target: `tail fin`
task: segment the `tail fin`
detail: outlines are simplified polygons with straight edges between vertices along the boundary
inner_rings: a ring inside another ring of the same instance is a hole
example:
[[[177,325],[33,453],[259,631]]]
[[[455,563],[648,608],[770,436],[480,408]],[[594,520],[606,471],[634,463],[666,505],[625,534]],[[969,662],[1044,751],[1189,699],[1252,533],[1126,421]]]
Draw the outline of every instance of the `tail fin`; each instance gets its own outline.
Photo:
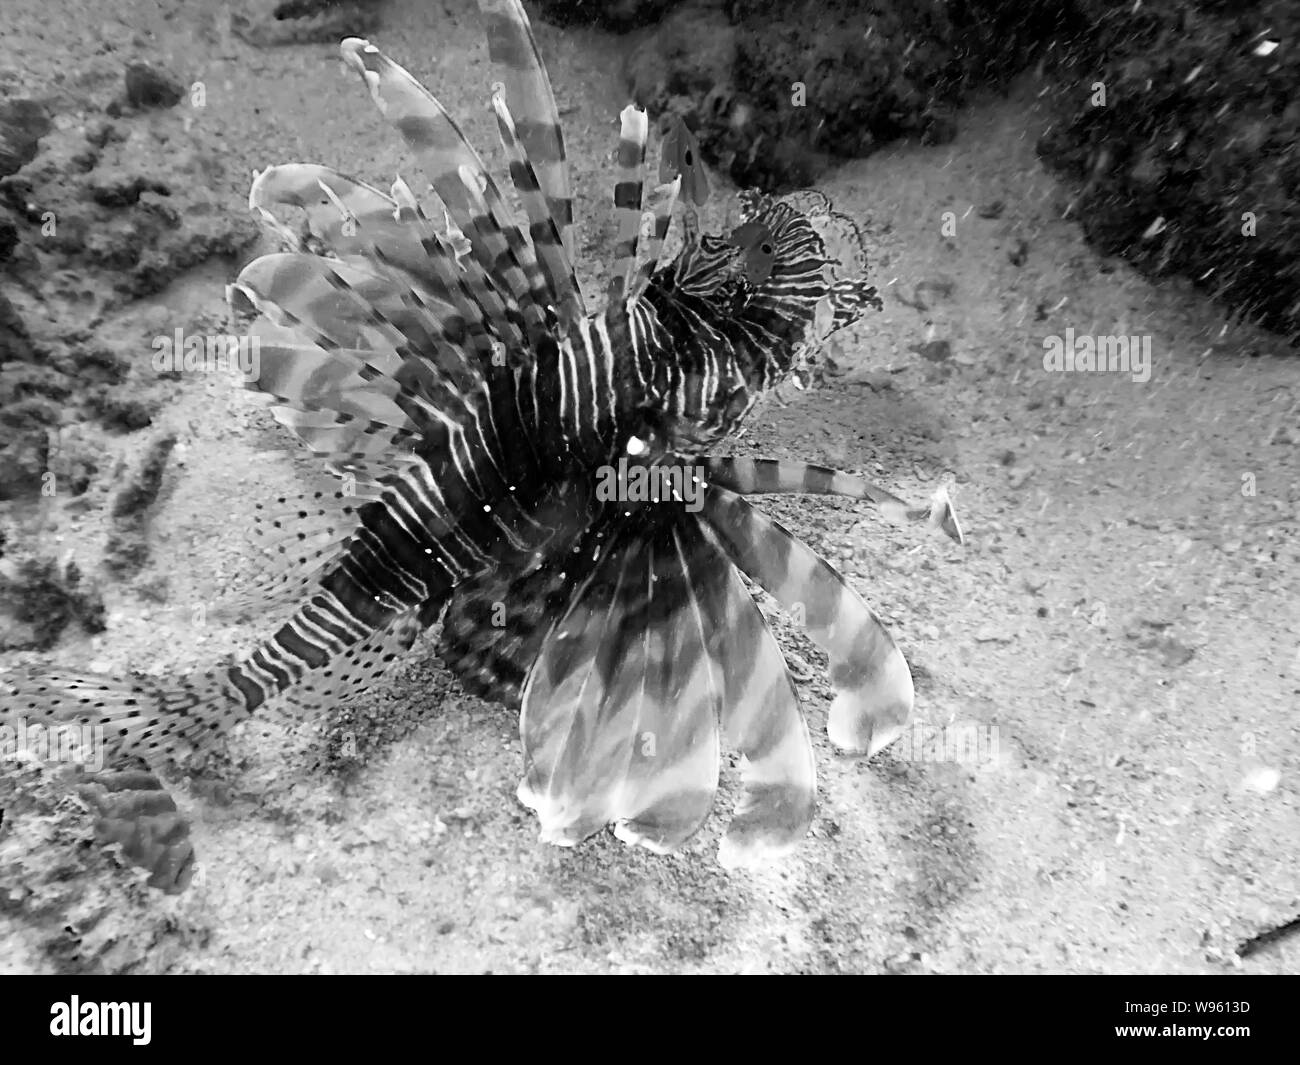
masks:
[[[19,722],[44,726],[77,725],[101,730],[106,753],[114,759],[133,755],[152,760],[164,757],[180,757],[202,746],[251,714],[248,697],[231,674],[238,666],[195,674],[170,684],[161,684],[146,678],[124,678],[64,671],[20,674],[0,682],[6,689],[4,719],[11,724]]]
[[[369,687],[412,642],[419,629],[408,612],[309,671],[294,674],[288,651],[287,626],[239,664],[166,682],[59,671],[0,679],[0,723],[14,727],[75,725],[90,729],[113,763],[140,757],[151,763],[203,750],[280,693],[286,693],[290,718],[303,720],[341,703]],[[194,852],[187,823],[155,775],[134,769],[91,774],[78,791],[97,811],[96,831],[104,842],[120,844],[127,858],[151,873],[149,884],[172,894],[184,890],[193,875]]]
[[[6,689],[0,721],[51,726],[73,724],[101,730],[106,754],[111,758],[142,757],[151,762],[164,758],[178,758],[203,750],[278,696],[297,688],[298,707],[317,711],[378,676],[413,639],[409,610],[371,603],[365,612],[349,609],[330,592],[320,592],[240,662],[169,681],[62,671],[23,674],[0,681],[0,690]]]

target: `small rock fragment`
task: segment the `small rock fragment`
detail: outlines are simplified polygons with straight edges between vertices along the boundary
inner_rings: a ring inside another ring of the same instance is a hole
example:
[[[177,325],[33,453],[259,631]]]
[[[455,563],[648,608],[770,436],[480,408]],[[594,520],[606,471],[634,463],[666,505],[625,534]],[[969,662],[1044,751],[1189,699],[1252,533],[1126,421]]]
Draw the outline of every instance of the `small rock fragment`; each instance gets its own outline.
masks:
[[[168,108],[176,105],[184,95],[184,90],[178,80],[166,71],[145,63],[134,63],[127,67],[125,74],[125,100],[134,108]]]

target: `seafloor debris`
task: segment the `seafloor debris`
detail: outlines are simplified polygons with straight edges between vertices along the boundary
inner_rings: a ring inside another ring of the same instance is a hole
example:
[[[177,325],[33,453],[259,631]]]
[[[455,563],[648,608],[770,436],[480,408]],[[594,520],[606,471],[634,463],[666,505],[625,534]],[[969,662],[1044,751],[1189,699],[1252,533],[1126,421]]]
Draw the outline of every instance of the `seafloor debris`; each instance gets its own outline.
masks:
[[[176,443],[176,435],[169,433],[160,437],[150,445],[134,478],[118,493],[111,510],[113,525],[105,551],[104,566],[118,578],[130,577],[143,568],[149,557],[148,531],[149,511],[160,490],[167,461]]]
[[[185,950],[205,941],[209,930],[159,903],[159,896],[147,888],[147,874],[133,865],[117,846],[105,847],[96,834],[94,804],[79,796],[75,787],[81,769],[26,759],[4,761],[0,779],[0,936],[5,946],[4,966],[8,971],[93,973],[164,972]]]
[[[342,38],[374,31],[379,25],[378,9],[382,0],[244,0],[242,10],[231,11],[230,26],[233,33],[246,42],[258,47],[307,43],[335,43]]]
[[[97,633],[105,630],[105,608],[99,588],[95,583],[85,581],[75,562],[70,560],[62,564],[48,557],[15,560],[4,555],[4,543],[0,538],[0,650],[28,649],[46,650],[52,647],[67,626],[75,622],[88,632]]]

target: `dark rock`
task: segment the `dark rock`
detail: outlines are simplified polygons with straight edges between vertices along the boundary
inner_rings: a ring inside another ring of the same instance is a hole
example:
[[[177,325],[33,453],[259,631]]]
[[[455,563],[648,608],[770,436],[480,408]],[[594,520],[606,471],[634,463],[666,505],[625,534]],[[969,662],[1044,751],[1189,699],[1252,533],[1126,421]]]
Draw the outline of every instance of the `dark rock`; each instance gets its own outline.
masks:
[[[143,192],[152,192],[165,196],[170,194],[169,186],[138,173],[132,173],[118,167],[97,174],[87,182],[86,191],[89,198],[101,206],[114,209],[132,206],[138,202]]]
[[[132,576],[144,567],[149,557],[148,530],[150,509],[158,497],[169,457],[176,443],[175,434],[165,434],[151,444],[136,474],[127,486],[118,493],[111,508],[112,526],[105,549],[104,566],[119,579]]]
[[[3,291],[0,291],[0,366],[11,361],[29,359],[32,344],[30,335],[20,315]]]
[[[0,854],[0,883],[5,884],[6,960],[25,971],[95,974],[134,972],[163,973],[178,962],[183,952],[201,946],[211,930],[187,917],[178,917],[162,906],[120,847],[106,847],[96,833],[94,805],[68,800],[86,777],[76,766],[38,761],[9,762],[0,778],[0,807],[3,811],[6,846]]]
[[[635,100],[655,114],[671,111],[687,119],[694,130],[705,121],[726,120],[732,111],[731,85],[736,52],[737,31],[720,10],[706,4],[692,4],[675,11],[653,30],[636,36],[627,54],[625,72]]]
[[[172,107],[179,103],[185,93],[184,87],[173,75],[157,67],[144,63],[133,63],[125,70],[125,99],[128,104],[139,109]]]
[[[921,310],[927,310],[936,303],[940,301],[951,299],[956,291],[956,281],[948,275],[935,275],[918,281],[915,287],[914,300]]]
[[[946,106],[932,106],[922,113],[921,142],[926,145],[941,145],[949,143],[956,137],[957,131],[956,117],[951,108]]]
[[[952,352],[950,341],[943,339],[939,339],[909,346],[908,350],[913,352],[930,362],[945,362],[951,358]]]
[[[1300,37],[1300,8],[1288,0],[1266,0],[1240,5],[1153,0],[1119,9],[1100,0],[1075,0],[1088,26],[1060,51],[1054,106],[1058,118],[1037,145],[1045,163],[1077,182],[1080,192],[1074,213],[1088,238],[1103,254],[1122,256],[1150,277],[1182,273],[1228,305],[1300,340],[1300,219],[1293,207],[1300,190],[1300,51],[1285,44]],[[1261,26],[1284,44],[1267,55],[1257,53]],[[1094,100],[1095,83],[1105,86],[1106,101]]]
[[[0,571],[0,601],[6,605],[0,623],[0,650],[17,649],[47,650],[53,646],[66,626],[77,621],[88,632],[97,633],[105,630],[105,610],[102,596],[95,586],[83,587],[79,570],[73,562],[61,569],[53,559],[25,559]]]
[[[119,384],[125,380],[129,372],[129,363],[125,358],[102,344],[90,343],[83,346],[76,346],[66,353],[51,357],[50,362],[55,369],[80,383],[95,384]]]
[[[1177,668],[1187,664],[1195,655],[1195,649],[1170,636],[1148,636],[1137,637],[1137,647],[1157,655],[1166,668]]]
[[[0,501],[35,492],[46,469],[50,434],[61,422],[70,383],[59,371],[41,363],[47,353],[43,345],[32,337],[20,314],[4,294],[0,292]]]
[[[140,209],[157,220],[164,228],[172,230],[178,229],[182,223],[181,215],[173,205],[168,194],[160,193],[155,189],[142,191],[139,200]]]
[[[837,157],[863,156],[888,139],[911,135],[930,145],[948,143],[957,131],[955,112],[971,84],[1003,84],[1078,22],[1077,0],[1041,0],[1025,9],[1006,0],[971,0],[945,5],[861,4],[856,0],[690,0],[672,9],[654,29],[635,38],[628,49],[627,72],[636,99],[657,115],[666,110],[681,115],[698,135],[706,161],[727,171],[740,184],[778,191],[809,183]],[[619,26],[658,15],[664,4],[555,2],[541,7],[565,21],[584,20]]]
[[[878,144],[902,136],[915,136],[927,144],[945,144],[956,135],[955,109],[972,83],[1004,83],[1069,22],[1069,0],[1046,0],[1021,12],[1016,5],[995,0],[974,0],[950,5],[861,4],[856,0],[730,0],[723,6],[738,31],[734,76],[730,89],[745,121],[737,122],[734,108],[719,125],[706,123],[700,139],[707,158],[729,168],[735,180],[778,190],[814,177],[832,158],[868,155]]]
[[[86,391],[85,400],[87,408],[106,428],[122,431],[135,431],[149,426],[160,405],[159,398],[150,394],[142,394],[136,389],[128,387],[102,387]]]
[[[42,251],[76,258],[75,269],[95,285],[111,288],[117,296],[146,296],[171,283],[184,270],[214,256],[237,256],[258,238],[258,225],[247,212],[224,210],[221,191],[230,180],[219,147],[200,131],[192,131],[183,149],[168,143],[165,124],[101,122],[54,132],[43,140],[40,153],[19,173],[0,180],[0,193],[19,215],[40,228],[27,239]],[[101,141],[104,146],[94,169],[84,177],[78,174],[77,156]]]
[[[383,0],[283,0],[265,13],[254,9],[246,13],[237,11],[231,14],[231,28],[235,35],[256,47],[321,42],[336,44],[340,38],[350,36],[366,36],[380,27],[378,12]]]
[[[80,173],[87,173],[94,169],[100,158],[99,151],[89,148],[72,156],[70,162],[74,170]]]
[[[891,375],[885,371],[865,371],[850,378],[848,383],[864,385],[870,388],[875,392],[882,392],[894,389],[894,383]]]
[[[37,153],[39,142],[52,128],[52,119],[44,104],[28,99],[17,99],[0,104],[0,179],[15,173],[33,159]]]
[[[12,219],[0,216],[0,262],[8,261],[19,242],[19,237],[17,225]]]
[[[546,21],[556,25],[591,24],[618,31],[622,31],[646,25],[660,18],[665,12],[676,4],[678,0],[537,0],[537,7]]]
[[[112,143],[120,143],[128,138],[115,123],[105,120],[97,120],[87,126],[85,137],[87,141],[92,147],[102,150]]]
[[[72,380],[59,370],[29,362],[14,361],[0,366],[0,407],[13,408],[21,401],[35,397],[41,397],[56,401],[66,399],[72,391]]]

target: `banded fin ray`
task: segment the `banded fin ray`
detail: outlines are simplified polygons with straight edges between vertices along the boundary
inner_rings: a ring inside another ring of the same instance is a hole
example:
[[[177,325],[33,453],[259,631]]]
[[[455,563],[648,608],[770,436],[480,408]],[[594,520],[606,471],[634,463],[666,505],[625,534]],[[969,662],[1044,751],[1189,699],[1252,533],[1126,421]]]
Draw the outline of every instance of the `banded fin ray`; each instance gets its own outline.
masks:
[[[722,716],[723,738],[743,755],[741,772],[743,791],[718,853],[723,867],[738,867],[787,853],[804,838],[814,818],[816,803],[816,767],[810,737],[785,657],[753,600],[732,567],[713,566],[726,586],[714,595],[700,597],[706,605],[705,619],[718,642],[714,654],[723,672],[725,687]]]
[[[461,171],[469,172],[497,229],[518,231],[496,184],[480,158],[440,103],[404,69],[390,60],[364,38],[346,38],[340,46],[344,61],[361,75],[377,108],[402,136],[458,228],[469,242],[471,255],[481,269],[480,281],[493,275],[497,257],[476,224],[475,206]],[[509,294],[521,304],[528,302],[531,296],[527,289]]]
[[[958,544],[965,543],[952,501],[943,487],[937,489],[929,506],[914,506],[864,478],[818,465],[791,461],[737,456],[696,456],[688,461],[704,468],[706,481],[741,495],[768,494],[797,494],[832,495],[871,501],[891,523],[924,521]]]
[[[571,846],[611,823],[620,839],[662,853],[675,850],[700,828],[712,808],[719,772],[718,722],[722,708],[721,678],[692,605],[691,576],[683,565],[677,523],[658,520],[632,537],[629,524],[612,527],[612,541],[578,591],[568,611],[550,630],[524,687],[520,725],[525,754],[525,774],[518,791],[520,802],[537,812],[544,841]]]
[[[387,261],[425,284],[436,285],[440,279],[430,268],[429,241],[445,256],[454,259],[454,253],[438,234],[417,225],[423,216],[412,209],[413,197],[404,212],[396,199],[355,178],[321,164],[293,163],[271,166],[258,173],[250,189],[249,206],[295,250],[305,251],[297,232],[279,219],[274,209],[293,206],[306,212],[310,233],[341,256],[363,254],[375,261]]]
[[[613,196],[614,209],[617,232],[614,263],[609,284],[609,299],[616,302],[627,294],[634,278],[641,225],[644,178],[644,164],[648,134],[648,117],[644,109],[632,103],[620,114],[620,134],[616,159],[618,168]]]
[[[912,712],[913,682],[906,662],[883,624],[836,570],[782,526],[753,508],[740,496],[711,483],[705,488],[702,518],[733,563],[802,620],[808,636],[829,654],[831,682],[837,691],[829,712],[827,731],[833,743],[846,750],[873,755],[898,737]]]
[[[493,96],[492,104],[496,115],[499,135],[508,157],[511,177],[530,221],[529,232],[548,302],[553,302],[560,321],[567,326],[574,324],[585,315],[586,311],[572,262],[565,250],[560,233],[539,183],[533,164],[518,137],[513,118],[501,94],[497,92]]]
[[[373,388],[392,399],[416,397],[422,391],[435,401],[464,399],[484,386],[483,372],[461,345],[465,324],[454,304],[434,297],[404,299],[394,294],[390,281],[367,265],[298,253],[280,253],[262,257],[245,267],[234,283],[235,289],[273,322],[363,372]]]
[[[505,89],[505,101],[543,201],[544,217],[540,210],[528,209],[539,259],[549,256],[548,233],[538,240],[538,227],[549,220],[558,239],[557,251],[566,268],[561,274],[571,273],[574,255],[573,202],[564,140],[551,83],[520,0],[478,0],[484,18],[489,55]],[[581,314],[581,296],[577,297]]]
[[[631,294],[635,297],[643,293],[653,273],[670,265],[670,260],[665,257],[663,249],[671,224],[674,208],[681,190],[681,176],[679,175],[669,183],[657,186],[651,193],[647,211],[643,212],[641,235],[646,248],[645,255],[637,271]]]
[[[421,310],[441,310],[447,317],[435,322],[420,318],[405,320],[385,314],[367,294],[379,283],[376,276],[345,264],[288,253],[259,259],[244,270],[235,284],[248,300],[270,317],[271,323],[257,328],[271,339],[263,348],[264,372],[248,386],[268,393],[281,405],[276,417],[296,432],[313,450],[335,463],[345,463],[353,457],[375,461],[387,454],[395,469],[404,463],[402,443],[421,444],[439,456],[475,444],[488,463],[464,462],[476,476],[501,475],[501,451],[489,410],[491,395],[478,366],[448,334],[435,344],[429,334],[438,328],[455,328],[453,311],[427,303]],[[350,333],[360,347],[343,345]],[[294,335],[306,337],[308,343],[294,343]],[[322,317],[328,334],[316,326]]]
[[[414,609],[396,615],[385,625],[361,641],[347,648],[324,665],[308,672],[294,685],[274,699],[268,706],[270,720],[322,724],[325,716],[331,709],[349,705],[372,689],[412,647],[424,626],[418,621]]]
[[[364,268],[383,277],[388,285],[382,295],[393,314],[403,305],[421,307],[429,297],[449,304],[464,322],[466,337],[486,367],[492,352],[489,334],[498,334],[505,343],[520,346],[525,332],[522,320],[530,313],[535,321],[543,312],[525,299],[522,313],[513,292],[535,299],[545,289],[527,244],[514,228],[502,232],[486,214],[486,205],[466,186],[465,193],[475,211],[475,230],[487,228],[511,244],[509,261],[497,261],[498,270],[508,283],[504,298],[490,282],[478,260],[459,263],[454,249],[434,228],[403,181],[395,179],[392,198],[362,182],[322,165],[297,163],[270,167],[258,174],[250,193],[250,206],[295,249],[307,252],[296,232],[278,219],[272,208],[286,206],[301,208],[307,215],[310,232],[345,260],[364,259]],[[536,279],[529,281],[513,255],[516,250],[528,260]],[[501,245],[494,243],[491,250],[501,259]]]

